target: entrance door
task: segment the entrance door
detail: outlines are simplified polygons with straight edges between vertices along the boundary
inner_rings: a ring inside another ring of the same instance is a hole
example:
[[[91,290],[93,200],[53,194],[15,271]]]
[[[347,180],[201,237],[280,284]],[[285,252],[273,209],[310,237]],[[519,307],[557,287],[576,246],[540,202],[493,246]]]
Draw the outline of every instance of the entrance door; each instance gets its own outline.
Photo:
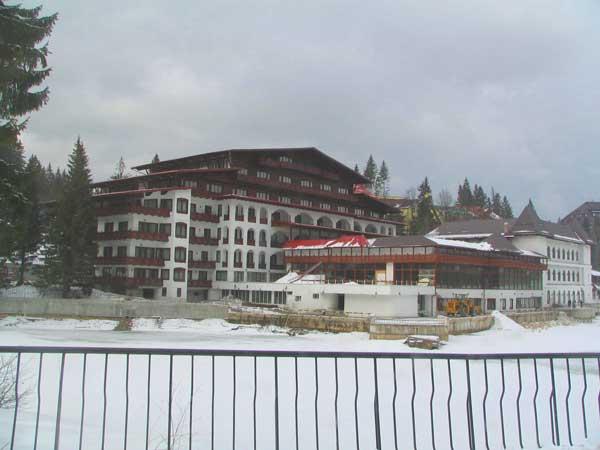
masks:
[[[337,299],[337,309],[340,311],[344,311],[345,305],[345,295],[343,294],[338,294]]]
[[[488,298],[487,301],[487,307],[486,311],[491,311],[496,310],[496,299],[492,298]]]
[[[150,299],[154,299],[154,289],[143,289],[142,293],[143,297],[143,298]]]

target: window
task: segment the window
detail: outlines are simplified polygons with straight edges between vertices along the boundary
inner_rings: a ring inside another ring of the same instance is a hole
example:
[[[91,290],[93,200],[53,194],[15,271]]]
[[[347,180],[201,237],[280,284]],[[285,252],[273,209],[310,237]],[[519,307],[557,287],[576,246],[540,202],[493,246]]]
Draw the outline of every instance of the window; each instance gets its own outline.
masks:
[[[330,192],[332,188],[331,189],[331,185],[325,184],[320,184],[320,189],[323,191]]]
[[[304,207],[312,207],[312,202],[311,200],[301,199],[300,201],[300,205]]]
[[[182,268],[175,268],[173,272],[173,280],[176,281],[185,281],[186,270]]]
[[[171,199],[161,199],[160,202],[160,208],[165,209],[172,211],[173,207],[173,200]]]
[[[233,190],[233,194],[240,196],[247,196],[247,190],[242,188],[236,188]]]
[[[180,213],[184,213],[184,214],[188,212],[188,200],[186,199],[177,198],[177,212]]]
[[[279,196],[279,197],[278,201],[282,203],[291,203],[291,201],[289,197],[285,196]]]
[[[355,208],[354,212],[356,214],[354,215],[358,215],[360,216],[364,215],[364,211],[363,209]]]
[[[128,223],[127,221],[123,221],[118,223],[118,231],[128,231]]]
[[[244,272],[240,271],[236,271],[235,273],[234,271],[234,282],[243,282],[244,280]]]
[[[143,206],[146,208],[158,208],[158,199],[144,199],[143,202]]]
[[[346,213],[348,212],[348,208],[345,206],[338,206],[337,208],[338,212]]]
[[[178,299],[180,296],[181,298],[182,292],[181,288],[177,288],[177,295]]]
[[[269,199],[269,194],[264,192],[257,192],[256,195],[256,197],[260,199],[267,200]]]
[[[103,250],[103,256],[106,257],[112,257],[113,253],[112,251],[113,251],[112,247],[104,247]]]
[[[312,296],[313,299],[319,299],[320,296],[319,293],[313,293]]]
[[[110,267],[103,267],[102,269],[102,273],[103,277],[108,278],[109,278],[112,276],[112,272]]]
[[[216,193],[222,193],[223,189],[222,185],[216,184],[208,184],[208,186],[207,187],[209,192]]]
[[[330,204],[326,203],[321,203],[320,206],[321,209],[329,209],[331,208]]]
[[[187,225],[184,223],[179,223],[176,223],[175,232],[175,237],[180,238],[186,238],[187,236]]]
[[[348,189],[343,187],[339,187],[338,189],[338,193],[343,194],[348,194],[349,192],[349,190]]]
[[[175,262],[185,262],[186,260],[186,248],[184,247],[176,247],[175,250],[174,258]]]
[[[240,168],[238,171],[239,174],[242,175],[248,175],[248,171],[247,168]]]
[[[219,281],[227,281],[227,271],[216,271],[216,280]]]
[[[266,179],[270,179],[270,174],[264,171],[257,171],[257,178]]]
[[[279,177],[279,181],[283,183],[291,184],[292,181],[290,177],[288,176],[284,176],[280,175]]]
[[[162,234],[166,234],[170,236],[171,234],[171,224],[160,224],[159,227],[159,232]]]
[[[283,155],[279,157],[279,160],[280,162],[291,163],[293,162],[291,158],[288,156]]]
[[[312,188],[312,181],[308,180],[301,180],[300,183],[302,187],[308,188]]]
[[[113,232],[114,230],[114,224],[111,222],[106,222],[104,225],[104,232]]]
[[[277,304],[286,304],[286,294],[285,292],[275,291],[274,293],[273,291],[274,297],[274,303]]]
[[[167,294],[167,289],[168,288],[164,287],[163,286],[161,294],[164,298]]]
[[[161,269],[161,279],[164,280],[169,280],[170,276],[170,272],[169,269]]]
[[[127,247],[125,246],[121,246],[117,247],[117,256],[122,257],[126,257],[127,255]]]
[[[139,231],[144,232],[155,233],[159,231],[159,228],[157,223],[143,222],[139,222],[138,227],[139,227]]]
[[[115,276],[118,277],[122,278],[126,277],[126,268],[124,267],[117,267],[116,270]]]

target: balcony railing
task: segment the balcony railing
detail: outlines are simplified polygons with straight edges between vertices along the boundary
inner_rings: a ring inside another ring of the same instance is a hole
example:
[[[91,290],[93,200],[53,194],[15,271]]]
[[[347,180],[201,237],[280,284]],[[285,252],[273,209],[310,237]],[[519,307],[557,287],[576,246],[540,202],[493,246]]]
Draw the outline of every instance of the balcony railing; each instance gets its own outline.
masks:
[[[198,268],[213,269],[217,266],[215,261],[211,261],[205,260],[207,261],[197,260],[191,260],[189,261],[188,262],[188,267],[191,268]]]
[[[234,244],[237,245],[243,245],[243,238],[235,238],[234,240]]]
[[[244,215],[236,215],[235,218],[236,221],[244,221]]]
[[[235,268],[242,268],[242,262],[240,261],[234,261],[233,265],[234,265]]]
[[[191,220],[205,222],[218,223],[219,221],[219,216],[211,214],[198,212],[191,212],[190,216]]]
[[[268,218],[262,218],[261,216],[260,220],[260,224],[268,224]]]
[[[155,208],[145,207],[137,205],[124,205],[122,206],[108,207],[96,209],[96,217],[107,216],[127,214],[137,214],[161,217],[169,217],[171,213],[171,210],[167,208]]]
[[[210,280],[188,280],[188,287],[194,287],[211,288],[212,286],[212,281]]]
[[[442,353],[338,352],[97,347],[1,346],[0,355],[5,362],[5,379],[12,380],[13,391],[6,391],[14,401],[6,406],[0,443],[3,448],[46,448],[51,439],[53,448],[145,448],[145,443],[157,443],[149,448],[330,449],[367,448],[386,449],[567,448],[595,448],[598,437],[598,400],[600,392],[598,369],[599,353],[446,354]],[[22,392],[29,392],[30,401],[23,401]]]
[[[247,245],[250,246],[255,246],[255,240],[253,239],[248,239],[247,241]]]
[[[276,168],[283,168],[291,170],[299,171],[326,178],[331,180],[336,181],[340,179],[339,175],[331,172],[325,171],[317,167],[305,165],[300,163],[279,161],[274,160],[270,158],[259,158],[259,164],[269,167]]]
[[[259,263],[258,266],[259,269],[266,269],[266,263]]]
[[[123,286],[128,288],[147,287],[158,287],[162,286],[163,279],[157,278],[148,278],[126,277],[108,277],[102,276],[100,277],[96,277],[96,283],[102,285],[108,285]]]
[[[267,246],[267,242],[264,240],[260,241],[259,242],[259,246],[261,247],[265,247]]]
[[[229,243],[229,238],[223,238],[222,240],[222,244],[224,245]]]
[[[270,247],[275,248],[282,248],[285,243],[286,242],[283,242],[271,241]]]
[[[114,231],[112,232],[100,232],[96,234],[96,239],[100,241],[105,240],[121,240],[134,239],[143,240],[160,241],[167,242],[169,239],[169,234],[157,232],[131,231]]]
[[[248,220],[247,221],[251,223],[256,223],[256,216],[248,216]]]
[[[285,265],[283,264],[270,264],[270,269],[275,270],[285,270]]]
[[[279,188],[286,191],[293,191],[303,193],[308,195],[324,197],[351,202],[355,200],[351,194],[342,194],[335,192],[305,187],[298,184],[286,183],[280,182],[276,180],[266,180],[253,176],[245,175],[240,177],[241,180],[251,183],[274,188]]]
[[[246,263],[246,268],[251,268],[251,269],[255,268],[255,263],[251,261],[250,261]]]
[[[196,236],[188,238],[191,244],[200,245],[214,246],[218,245],[218,239],[214,238],[209,238],[201,236]]]
[[[96,265],[126,265],[147,266],[151,266],[164,267],[164,260],[156,258],[130,257],[117,256],[113,257],[96,257]]]

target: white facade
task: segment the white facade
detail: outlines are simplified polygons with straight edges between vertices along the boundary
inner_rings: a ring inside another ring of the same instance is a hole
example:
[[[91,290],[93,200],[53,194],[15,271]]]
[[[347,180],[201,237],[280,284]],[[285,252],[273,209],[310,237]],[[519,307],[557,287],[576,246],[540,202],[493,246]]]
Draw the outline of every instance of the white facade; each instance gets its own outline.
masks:
[[[138,286],[127,290],[132,295],[140,295],[184,301],[212,300],[221,298],[221,289],[234,290],[237,282],[265,283],[276,280],[286,273],[281,244],[285,240],[296,237],[297,227],[290,236],[290,223],[299,223],[335,231],[341,229],[352,231],[395,235],[396,229],[392,222],[367,216],[355,216],[339,213],[333,210],[318,210],[251,199],[230,198],[216,199],[193,196],[190,188],[144,193],[143,204],[158,203],[169,199],[172,203],[171,212],[167,218],[150,214],[146,211],[98,216],[97,233],[107,232],[106,224],[112,224],[112,230],[117,232],[121,222],[121,231],[140,231],[145,227],[155,228],[170,224],[170,235],[166,241],[119,237],[114,239],[101,238],[98,243],[98,258],[106,256],[107,262],[96,266],[96,277],[114,277],[116,269],[122,277],[135,278],[135,274],[144,269],[153,276],[158,272],[162,282],[160,287],[151,284]],[[140,248],[169,250],[169,258],[161,265],[150,265],[107,263],[110,259],[118,256],[135,257]],[[215,216],[215,221],[208,221],[203,217],[195,218],[194,212],[203,213],[208,211]],[[184,200],[188,203],[185,212],[178,212],[178,200]],[[200,242],[190,239],[192,227],[195,231],[195,236],[202,238]],[[190,266],[190,256],[192,261],[199,261],[202,267]],[[177,236],[178,223],[180,230],[185,229],[185,234]],[[185,256],[184,260],[176,260],[176,253]],[[179,279],[174,279],[177,272]]]
[[[512,243],[520,249],[535,252],[547,256],[548,269],[543,273],[543,294],[545,306],[559,305],[564,306],[571,304],[589,303],[594,301],[592,294],[591,269],[591,246],[582,241],[569,238],[561,239],[536,235],[523,235],[512,238]]]

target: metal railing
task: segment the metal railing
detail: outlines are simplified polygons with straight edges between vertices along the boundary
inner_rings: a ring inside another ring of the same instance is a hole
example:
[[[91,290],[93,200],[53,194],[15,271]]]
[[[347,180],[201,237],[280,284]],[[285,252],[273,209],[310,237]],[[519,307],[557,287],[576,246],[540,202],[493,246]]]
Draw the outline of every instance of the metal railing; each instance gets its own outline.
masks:
[[[231,449],[393,448],[398,449],[531,448],[551,445],[576,445],[600,439],[600,353],[521,354],[365,353],[226,350],[191,350],[141,348],[3,347],[0,351],[6,373],[0,379],[12,379],[13,403],[11,409],[0,410],[0,448],[19,449],[58,448]]]

